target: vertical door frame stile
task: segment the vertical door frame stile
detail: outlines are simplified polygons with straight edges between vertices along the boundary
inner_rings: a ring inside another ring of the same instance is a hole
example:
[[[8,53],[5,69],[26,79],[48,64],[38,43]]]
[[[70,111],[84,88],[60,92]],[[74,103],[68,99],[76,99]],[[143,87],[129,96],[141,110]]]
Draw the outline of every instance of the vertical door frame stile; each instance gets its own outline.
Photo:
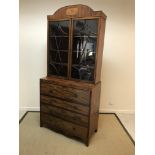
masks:
[[[69,64],[68,77],[69,81],[71,78],[72,64],[72,53],[73,45],[72,47],[73,41],[73,21],[71,17],[70,20],[70,29],[69,27],[70,31],[70,38],[69,43],[70,41],[70,48],[68,56],[69,54],[69,61],[68,59]]]
[[[68,66],[67,79],[70,79],[70,64],[71,50],[71,28],[72,22],[71,24],[71,19],[68,19],[69,23],[69,28],[68,26],[69,30],[69,36],[68,40],[69,38],[68,43]]]
[[[94,74],[94,79],[93,83],[96,83],[96,79],[97,67],[97,63],[99,51],[98,52],[99,46],[99,32],[101,23],[100,18],[99,16],[98,18],[95,18],[98,20],[98,24],[97,37],[96,51],[95,59],[95,63]]]
[[[49,20],[47,20],[47,76],[49,76]]]

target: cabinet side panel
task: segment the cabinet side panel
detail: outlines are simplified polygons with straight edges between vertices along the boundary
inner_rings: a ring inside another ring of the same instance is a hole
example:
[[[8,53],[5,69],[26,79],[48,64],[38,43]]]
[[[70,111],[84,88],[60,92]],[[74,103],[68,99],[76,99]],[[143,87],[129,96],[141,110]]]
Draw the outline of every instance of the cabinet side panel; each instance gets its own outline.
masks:
[[[104,41],[105,28],[105,24],[106,22],[104,18],[100,18],[100,20],[99,25],[100,23],[99,29],[98,44],[97,55],[96,59],[97,57],[96,61],[97,59],[96,66],[96,75],[95,82],[96,84],[99,80],[100,82],[101,74],[102,60],[103,53]]]
[[[99,83],[95,85],[94,89],[92,91],[91,101],[90,110],[90,114],[89,118],[90,116],[89,129],[89,138],[90,138],[92,134],[98,130],[98,123],[99,113],[100,97],[101,86],[101,82],[99,82]]]
[[[40,127],[44,126],[43,125],[42,120],[42,111],[40,109]],[[40,86],[41,88],[41,82],[42,82],[40,78],[39,83],[39,89],[41,89]],[[40,104],[40,108],[41,106],[41,94],[40,92],[40,98],[39,100]],[[41,90],[39,90],[39,91],[40,91]]]
[[[98,125],[99,113],[100,100],[101,88],[101,81],[95,88],[95,105],[96,103],[95,110],[95,131],[99,130],[98,129]]]

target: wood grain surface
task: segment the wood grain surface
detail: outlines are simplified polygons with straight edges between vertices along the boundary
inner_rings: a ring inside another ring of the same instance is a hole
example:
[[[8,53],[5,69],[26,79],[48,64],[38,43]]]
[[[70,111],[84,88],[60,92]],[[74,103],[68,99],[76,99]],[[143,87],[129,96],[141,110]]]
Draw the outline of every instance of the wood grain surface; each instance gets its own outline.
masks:
[[[105,27],[106,19],[106,15],[101,11],[96,11],[85,5],[79,4],[77,5],[72,5],[63,7],[59,9],[52,15],[47,16],[48,23],[55,21],[61,21],[68,20],[68,31],[67,35],[68,39],[68,62],[64,65],[67,65],[67,72],[65,72],[65,75],[59,74],[52,75],[49,70],[49,57],[50,49],[49,45],[51,40],[48,39],[49,35],[49,26],[48,24],[47,43],[47,77],[40,79],[40,127],[46,127],[70,137],[78,139],[84,142],[88,147],[90,139],[94,133],[98,131],[98,124],[100,99],[101,81],[100,83],[102,61]],[[96,53],[94,66],[93,79],[92,81],[87,80],[76,79],[76,80],[71,77],[72,62],[72,58],[73,32],[73,22],[76,18],[76,20],[83,19],[97,19],[98,23]],[[63,70],[61,70],[63,74]]]

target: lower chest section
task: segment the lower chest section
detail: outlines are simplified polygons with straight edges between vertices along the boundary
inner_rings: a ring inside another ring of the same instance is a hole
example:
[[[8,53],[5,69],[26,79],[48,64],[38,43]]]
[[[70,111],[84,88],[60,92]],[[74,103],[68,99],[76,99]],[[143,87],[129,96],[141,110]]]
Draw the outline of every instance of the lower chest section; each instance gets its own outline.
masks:
[[[71,87],[70,85],[66,86],[59,84],[51,82],[53,81],[48,82],[44,80],[41,80],[40,85],[40,125],[53,130],[57,132],[61,133],[69,137],[71,137],[84,142],[84,143],[88,144],[89,135],[91,127],[91,115],[92,115],[91,111],[94,111],[92,106],[93,102],[93,98],[92,91],[91,89],[82,89]]]

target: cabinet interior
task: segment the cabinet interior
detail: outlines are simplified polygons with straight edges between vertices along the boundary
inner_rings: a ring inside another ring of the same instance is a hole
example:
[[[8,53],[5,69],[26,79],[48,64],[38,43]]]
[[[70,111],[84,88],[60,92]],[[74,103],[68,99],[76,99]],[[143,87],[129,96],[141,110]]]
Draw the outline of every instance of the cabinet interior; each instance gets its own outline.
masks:
[[[96,53],[97,49],[98,27],[98,18],[94,18],[90,19],[74,19],[66,20],[48,21],[48,76],[53,76],[51,75],[63,77],[67,79],[71,79],[84,80],[89,82],[93,82],[94,81],[95,71]]]

